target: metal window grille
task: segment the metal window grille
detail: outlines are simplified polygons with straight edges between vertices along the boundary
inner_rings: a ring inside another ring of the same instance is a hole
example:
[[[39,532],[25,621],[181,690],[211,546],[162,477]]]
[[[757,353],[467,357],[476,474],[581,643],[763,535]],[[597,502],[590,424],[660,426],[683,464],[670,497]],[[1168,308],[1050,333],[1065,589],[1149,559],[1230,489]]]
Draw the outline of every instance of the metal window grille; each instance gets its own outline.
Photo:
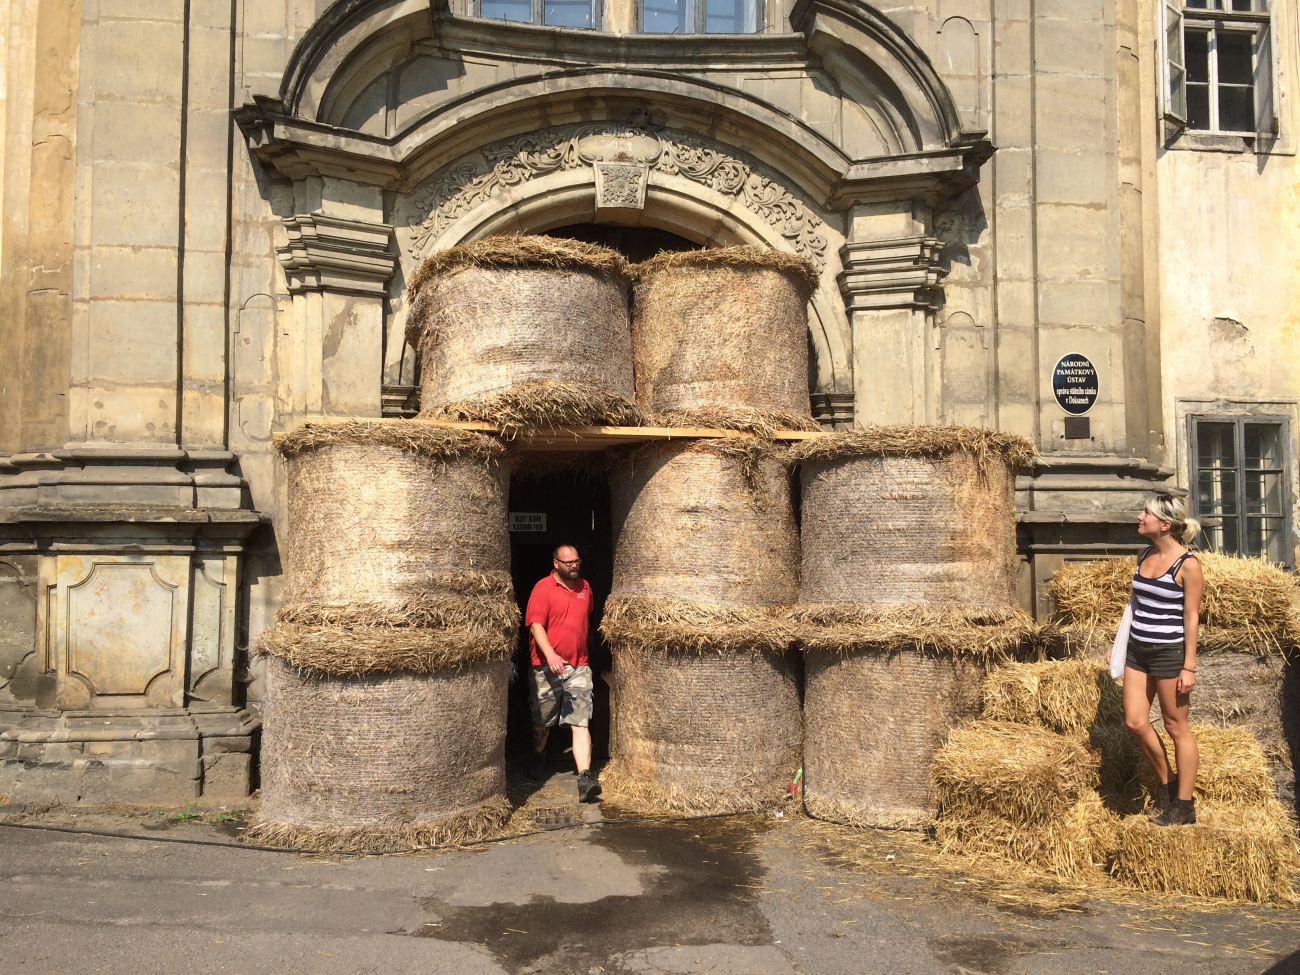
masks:
[[[1234,555],[1265,558],[1271,562],[1290,565],[1292,561],[1289,490],[1290,450],[1289,426],[1285,418],[1253,416],[1198,416],[1190,418],[1191,505],[1196,516],[1205,520],[1198,544],[1203,548]]]

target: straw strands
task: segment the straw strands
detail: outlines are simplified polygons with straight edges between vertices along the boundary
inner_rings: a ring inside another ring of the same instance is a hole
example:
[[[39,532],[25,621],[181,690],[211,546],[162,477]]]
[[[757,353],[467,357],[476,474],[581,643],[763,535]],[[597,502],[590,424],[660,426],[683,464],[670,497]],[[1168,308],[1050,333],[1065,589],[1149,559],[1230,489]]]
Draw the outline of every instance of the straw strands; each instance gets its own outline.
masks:
[[[632,331],[638,403],[655,412],[742,407],[768,412],[768,424],[779,417],[809,419],[807,303],[818,278],[815,267],[803,258],[757,247],[734,248],[664,253],[634,268],[639,278],[634,294]]]
[[[510,435],[527,428],[556,429],[564,427],[596,425],[641,426],[647,422],[644,413],[624,395],[595,384],[581,384],[545,379],[533,379],[478,393],[422,411],[417,419],[474,421],[498,424]]]
[[[1276,802],[1270,799],[1257,806],[1220,806],[1198,805],[1196,825],[1161,828],[1150,823],[1145,816],[1130,817],[1119,823],[1112,875],[1122,883],[1146,890],[1258,902],[1300,903],[1291,879],[1300,864],[1291,822]]]
[[[602,786],[608,799],[646,811],[667,811],[691,814],[764,810],[780,802],[801,763],[802,720],[796,677],[796,659],[793,653],[754,651],[742,654],[694,653],[645,653],[615,644],[610,764],[601,773]]]
[[[1195,790],[1197,800],[1220,806],[1257,806],[1267,803],[1272,797],[1272,779],[1267,758],[1253,735],[1245,728],[1224,728],[1193,724],[1192,730],[1197,742],[1200,758]],[[1147,795],[1153,798],[1159,783],[1149,764],[1144,761],[1140,767],[1140,780]],[[1157,728],[1172,765],[1174,758],[1173,742],[1163,728]]]
[[[979,687],[984,662],[969,656],[931,656],[910,652],[855,651],[850,653],[805,649],[805,688],[804,803],[810,815],[861,826],[919,828],[929,823],[937,808],[929,770],[931,755],[944,744],[951,726],[978,715],[980,704]]]
[[[497,602],[509,600],[509,542],[506,521],[506,473],[492,460],[503,452],[489,437],[460,431],[449,431],[401,421],[308,427],[280,441],[286,452],[289,521],[285,550],[285,583],[281,619],[328,623],[338,612],[364,623],[428,612],[430,597],[444,597],[442,613],[449,612],[446,600],[459,596],[473,602],[462,611],[480,617],[492,600],[484,585],[494,589]]]
[[[955,427],[950,438],[927,441],[930,452],[883,452],[882,445],[865,434],[832,434],[796,445],[790,453],[801,460],[803,528],[801,603],[853,603],[928,606],[964,612],[977,608],[1009,609],[1015,605],[1016,566],[1013,471],[988,445],[997,442],[994,434],[971,432],[971,444],[985,444],[987,459],[982,462],[977,451],[954,446],[966,435]],[[858,448],[863,444],[881,447],[881,453]],[[941,443],[952,449],[943,454]]]
[[[732,607],[772,606],[791,603],[798,571],[799,546],[786,471],[774,449],[753,438],[647,444],[613,466],[611,478],[616,544],[612,597],[660,597]]]
[[[770,439],[779,431],[795,431],[818,432],[821,428],[817,421],[808,416],[785,410],[760,409],[742,406],[709,406],[686,409],[677,409],[660,411],[653,414],[648,421],[654,425],[668,427],[698,427],[740,431],[753,434],[761,438]]]
[[[1261,654],[1278,653],[1300,640],[1300,626],[1292,606],[1297,594],[1294,579],[1288,572],[1261,559],[1249,559],[1196,551],[1206,580],[1201,608],[1202,644],[1210,650],[1228,650]],[[1068,640],[1079,650],[1106,642],[1106,630],[1112,637],[1129,599],[1136,557],[1064,564],[1055,574],[1049,586]]]
[[[1096,660],[1072,660],[1013,664],[992,670],[983,682],[984,716],[991,719],[1042,725],[1058,733],[1083,729],[1098,723],[1122,727],[1124,722],[1122,693],[1120,687],[1110,676],[1104,662]]]
[[[321,848],[385,852],[480,839],[503,824],[510,810],[504,798],[504,721],[509,665],[506,659],[479,663],[452,674],[416,676],[406,674],[332,678],[302,675],[277,658],[267,660],[262,759],[262,807],[248,838]]]
[[[845,653],[861,650],[880,652],[915,651],[925,654],[942,654],[988,660],[1009,659],[1030,649],[1037,638],[1038,628],[1030,615],[1018,609],[977,608],[948,610],[929,606],[879,606],[863,603],[796,604],[787,615],[792,634],[806,649]]]
[[[523,426],[624,422],[630,415],[635,394],[628,298],[630,283],[625,263],[615,252],[597,246],[545,237],[499,237],[473,243],[431,256],[414,276],[408,290],[411,307],[406,336],[421,360],[421,404],[426,413]],[[511,395],[502,391],[527,383],[552,383],[556,386],[532,386]]]
[[[943,817],[974,818],[992,815],[1025,827],[1041,825],[1060,818],[1096,784],[1099,760],[1075,738],[1060,735],[1043,728],[1000,721],[979,720],[953,730],[946,745],[935,754],[931,769]]]
[[[375,625],[314,625],[280,621],[259,638],[258,655],[277,657],[301,671],[322,675],[342,676],[399,672],[418,674],[436,674],[460,669],[484,660],[508,658],[515,648],[519,616],[517,605],[512,602],[514,625],[463,625],[440,628]],[[496,615],[503,620],[509,613],[503,604]]]
[[[681,653],[730,652],[758,650],[783,651],[794,641],[783,607],[724,606],[665,597],[630,596],[611,596],[606,601],[600,629],[608,643],[647,653],[658,651]]]
[[[499,441],[478,433],[432,426],[407,420],[373,420],[349,418],[345,420],[308,423],[293,432],[275,435],[274,445],[286,461],[331,445],[389,447],[409,454],[447,459],[466,458],[490,462],[501,460],[505,452]]]
[[[1088,790],[1058,818],[1029,828],[987,815],[967,817],[945,815],[935,823],[935,840],[941,854],[981,858],[992,858],[1039,867],[1060,878],[1077,879],[1104,868],[1117,846],[1118,818],[1106,809],[1097,793]]]
[[[792,462],[832,461],[850,457],[942,457],[958,452],[970,454],[978,460],[982,469],[992,464],[1004,464],[1014,472],[1029,466],[1038,455],[1037,448],[1027,439],[1008,432],[967,427],[923,425],[895,425],[891,426],[874,426],[805,441],[792,449]]]

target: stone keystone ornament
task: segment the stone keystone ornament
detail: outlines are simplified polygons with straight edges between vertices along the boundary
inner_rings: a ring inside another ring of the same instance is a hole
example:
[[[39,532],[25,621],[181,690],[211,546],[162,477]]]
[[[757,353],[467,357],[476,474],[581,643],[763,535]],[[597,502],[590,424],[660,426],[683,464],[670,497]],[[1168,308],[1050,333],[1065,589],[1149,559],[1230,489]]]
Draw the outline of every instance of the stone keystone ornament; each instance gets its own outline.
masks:
[[[1099,379],[1097,369],[1088,358],[1080,354],[1071,353],[1062,357],[1055,366],[1052,378],[1053,393],[1058,404],[1066,413],[1077,416],[1086,414],[1097,401]]]

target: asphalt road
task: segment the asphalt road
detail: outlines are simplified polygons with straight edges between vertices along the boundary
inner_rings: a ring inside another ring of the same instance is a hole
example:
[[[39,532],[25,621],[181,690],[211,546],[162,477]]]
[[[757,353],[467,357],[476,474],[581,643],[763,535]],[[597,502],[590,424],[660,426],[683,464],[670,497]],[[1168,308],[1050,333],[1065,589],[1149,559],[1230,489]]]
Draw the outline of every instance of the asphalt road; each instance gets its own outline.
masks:
[[[576,826],[465,851],[386,857],[317,857],[172,842],[183,838],[232,843],[234,824],[90,813],[64,813],[26,821],[128,830],[142,838],[116,838],[0,826],[0,969],[7,973],[240,973],[494,973],[655,973],[1010,975],[1178,973],[1216,975],[1300,972],[1300,912],[1246,905],[1204,912],[1164,902],[1118,904],[1093,899],[1047,908],[983,891],[957,877],[908,876],[880,840],[881,870],[845,865],[790,819],[753,817],[671,823]]]

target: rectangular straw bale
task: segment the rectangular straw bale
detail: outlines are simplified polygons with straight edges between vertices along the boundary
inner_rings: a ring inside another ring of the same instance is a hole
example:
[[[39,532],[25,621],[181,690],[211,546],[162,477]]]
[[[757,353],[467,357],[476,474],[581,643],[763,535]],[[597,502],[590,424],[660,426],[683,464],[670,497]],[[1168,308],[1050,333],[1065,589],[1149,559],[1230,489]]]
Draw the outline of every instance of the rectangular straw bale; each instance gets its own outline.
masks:
[[[1205,582],[1200,618],[1206,642],[1216,641],[1226,649],[1262,654],[1279,652],[1300,638],[1300,628],[1293,605],[1297,594],[1294,576],[1263,559],[1250,559],[1199,551],[1194,554],[1203,567]],[[1048,589],[1057,604],[1058,618],[1078,643],[1077,631],[1082,631],[1084,644],[1090,631],[1112,629],[1118,624],[1130,597],[1132,578],[1136,569],[1136,557],[1067,563],[1054,574]]]
[[[993,670],[984,681],[984,717],[990,719],[1039,724],[1058,732],[1077,730],[1097,724],[1123,724],[1123,702],[1119,686],[1109,675],[1101,660],[1067,660],[1032,663],[1013,663]]]
[[[1292,824],[1279,804],[1271,800],[1250,807],[1201,805],[1198,809],[1198,823],[1189,826],[1161,827],[1153,825],[1145,815],[1125,818],[1118,828],[1118,846],[1111,871],[1118,881],[1146,890],[1267,903],[1274,902],[1295,906],[1298,902],[1291,877],[1297,866],[1296,845]]]
[[[1071,738],[1038,727],[1007,722],[981,720],[952,731],[947,744],[934,757],[931,768],[942,818],[983,819],[993,815],[1026,826],[1040,826],[1060,818],[1096,784],[1098,777],[1098,758],[1077,737]]]
[[[935,824],[935,838],[942,854],[994,858],[1043,868],[1062,878],[1073,878],[1105,867],[1117,844],[1118,817],[1106,807],[1098,793],[1088,791],[1060,819],[1033,828],[996,816],[966,817],[941,817]]]
[[[1192,729],[1197,741],[1200,757],[1195,793],[1197,800],[1225,806],[1250,806],[1262,804],[1271,798],[1273,782],[1267,757],[1253,734],[1245,728],[1193,725]],[[1143,789],[1147,797],[1154,797],[1158,784],[1154,771],[1146,761],[1140,763],[1140,776]],[[1156,728],[1163,741],[1171,763],[1176,765],[1173,742],[1163,728]]]

